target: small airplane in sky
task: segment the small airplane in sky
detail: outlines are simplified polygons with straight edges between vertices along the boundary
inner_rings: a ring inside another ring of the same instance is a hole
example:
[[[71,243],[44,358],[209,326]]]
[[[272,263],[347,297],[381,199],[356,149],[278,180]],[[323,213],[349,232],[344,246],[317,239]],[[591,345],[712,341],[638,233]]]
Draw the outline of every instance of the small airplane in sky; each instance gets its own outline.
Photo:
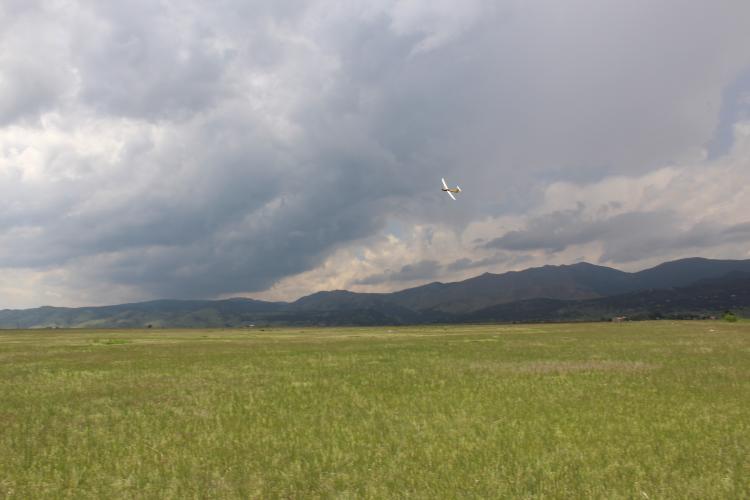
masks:
[[[458,185],[454,188],[449,188],[444,178],[442,178],[442,184],[443,186],[442,191],[447,193],[453,200],[456,200],[454,193],[458,193],[462,191]]]

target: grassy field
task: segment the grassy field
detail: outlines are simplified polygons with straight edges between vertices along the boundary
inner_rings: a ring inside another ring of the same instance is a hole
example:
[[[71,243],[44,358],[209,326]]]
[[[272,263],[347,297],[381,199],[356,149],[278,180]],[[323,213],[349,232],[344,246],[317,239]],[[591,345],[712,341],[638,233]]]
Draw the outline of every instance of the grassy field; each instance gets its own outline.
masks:
[[[669,498],[750,498],[750,323],[663,322],[650,323],[257,330],[0,331],[0,498]]]

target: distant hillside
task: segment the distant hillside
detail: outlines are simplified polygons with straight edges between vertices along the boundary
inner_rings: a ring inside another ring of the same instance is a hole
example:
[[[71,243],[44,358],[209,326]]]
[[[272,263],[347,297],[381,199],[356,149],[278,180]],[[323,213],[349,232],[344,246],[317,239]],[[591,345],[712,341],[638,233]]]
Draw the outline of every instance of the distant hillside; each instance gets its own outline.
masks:
[[[717,260],[702,258],[687,258],[661,264],[649,269],[631,274],[638,283],[637,289],[683,287],[697,281],[721,277],[734,272],[750,273],[750,260]]]
[[[390,294],[390,300],[405,307],[416,310],[429,310],[452,313],[463,313],[478,310],[494,304],[514,302],[531,298],[584,299],[604,296],[639,289],[632,275],[618,270],[586,263],[560,266],[547,266],[500,274],[487,273],[464,281],[446,284],[435,283]]]
[[[301,311],[320,310],[337,310],[369,308],[381,309],[394,306],[413,311],[456,314],[474,311],[495,304],[512,302],[532,298],[556,298],[579,299],[599,297],[639,289],[633,275],[618,270],[586,263],[572,265],[548,266],[501,274],[488,273],[459,282],[449,283],[436,282],[421,286],[392,293],[357,293],[345,291],[320,292],[300,299],[292,304],[292,309]]]
[[[219,301],[199,300],[160,300],[147,302],[97,307],[65,308],[48,306],[25,310],[0,310],[0,328],[43,328],[47,327],[116,328],[145,327],[149,325],[156,327],[179,327],[240,325],[255,320],[260,313],[271,315],[283,308],[285,304],[239,298]]]
[[[316,293],[290,303],[237,299],[213,301],[203,300],[166,300],[98,307],[66,308],[46,307],[24,310],[0,310],[0,328],[88,327],[92,328],[135,327],[234,327],[252,324],[265,325],[370,325],[448,322],[593,320],[624,315],[638,318],[681,315],[685,316],[717,314],[727,308],[750,312],[750,260],[735,261],[693,258],[665,263],[633,274],[587,263],[559,266],[547,266],[500,274],[486,274],[455,283],[433,283],[392,293],[356,293],[342,290]]]
[[[725,311],[730,310],[745,316],[750,316],[750,273],[731,273],[722,277],[705,280],[683,287],[672,289],[650,289],[602,298],[576,301],[549,299],[531,299],[519,302],[496,305],[455,319],[466,322],[543,322],[566,321],[591,321],[604,320],[623,316],[631,320],[670,318],[698,318],[721,315]]]
[[[667,289],[686,285],[701,279],[720,277],[730,272],[750,272],[750,260],[712,260],[700,258],[691,258],[666,263],[640,272],[629,273],[606,267],[585,263],[557,266],[546,266],[499,274],[486,273],[479,276],[455,283],[433,283],[388,294],[356,293],[346,291],[320,292],[300,299],[292,304],[293,308],[309,311],[315,309],[320,310],[373,309],[382,310],[386,304],[441,317],[444,314],[466,314],[494,305],[538,298],[577,300],[603,297],[648,289]]]

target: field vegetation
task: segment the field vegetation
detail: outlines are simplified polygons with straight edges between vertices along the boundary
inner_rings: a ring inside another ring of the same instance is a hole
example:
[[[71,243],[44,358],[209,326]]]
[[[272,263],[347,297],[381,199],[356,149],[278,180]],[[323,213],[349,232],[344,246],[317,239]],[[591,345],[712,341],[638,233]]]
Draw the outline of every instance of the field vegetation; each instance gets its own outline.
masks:
[[[750,322],[662,321],[641,323],[314,329],[84,330],[0,331],[0,498],[701,498],[749,498],[750,484]]]

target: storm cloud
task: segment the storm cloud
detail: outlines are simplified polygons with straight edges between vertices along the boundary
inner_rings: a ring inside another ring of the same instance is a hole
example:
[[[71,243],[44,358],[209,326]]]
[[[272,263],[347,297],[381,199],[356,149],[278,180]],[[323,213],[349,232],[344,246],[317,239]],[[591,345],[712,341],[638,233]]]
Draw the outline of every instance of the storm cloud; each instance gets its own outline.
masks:
[[[437,275],[441,265],[437,261],[431,260],[424,260],[413,264],[408,264],[404,266],[398,271],[388,271],[379,274],[368,276],[356,281],[355,284],[362,285],[373,285],[387,283],[423,280],[427,280],[431,279]]]
[[[486,248],[520,251],[541,250],[550,253],[560,252],[572,246],[599,241],[603,243],[603,252],[600,258],[602,262],[619,263],[635,261],[654,256],[666,255],[677,250],[701,249],[735,242],[742,243],[750,242],[750,223],[728,225],[705,222],[684,226],[684,220],[676,213],[670,211],[632,212],[592,219],[582,214],[583,205],[579,205],[578,209],[547,214],[531,220],[526,228],[509,232],[484,244]]]
[[[81,2],[7,1],[0,4],[0,307],[97,304],[162,297],[214,297],[238,294],[286,299],[327,287],[385,290],[423,279],[459,279],[481,271],[579,259],[636,265],[689,252],[746,258],[748,145],[747,114],[750,4],[744,1],[561,2],[385,0],[378,2],[328,0],[239,2]],[[442,176],[465,190],[455,204],[436,189]]]

